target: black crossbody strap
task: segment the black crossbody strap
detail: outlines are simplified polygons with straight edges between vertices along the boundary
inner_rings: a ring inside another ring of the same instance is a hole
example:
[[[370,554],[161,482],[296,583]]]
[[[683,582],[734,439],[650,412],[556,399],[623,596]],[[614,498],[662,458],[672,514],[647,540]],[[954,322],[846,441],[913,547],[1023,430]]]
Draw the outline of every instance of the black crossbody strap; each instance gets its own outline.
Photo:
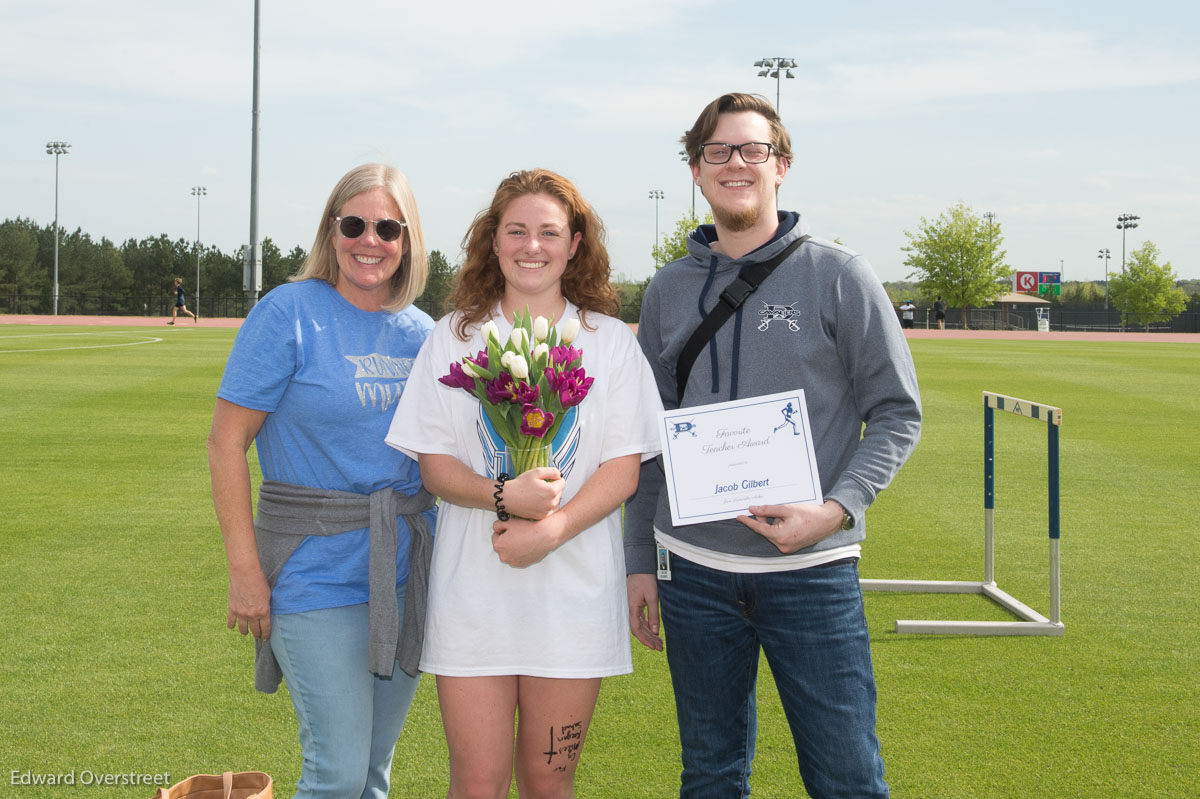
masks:
[[[764,262],[750,264],[742,268],[737,276],[722,292],[716,305],[702,320],[683,348],[677,361],[676,371],[677,385],[677,401],[681,408],[686,385],[694,362],[707,343],[766,278],[804,242],[809,239],[810,235],[803,235],[774,257]]]

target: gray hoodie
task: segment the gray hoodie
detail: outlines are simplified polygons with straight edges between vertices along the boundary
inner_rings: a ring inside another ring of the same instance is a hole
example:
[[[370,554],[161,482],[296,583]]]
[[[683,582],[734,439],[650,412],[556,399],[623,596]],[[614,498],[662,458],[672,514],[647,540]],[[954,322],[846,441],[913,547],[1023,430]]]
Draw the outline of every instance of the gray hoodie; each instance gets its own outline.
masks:
[[[682,402],[676,396],[675,363],[688,338],[745,264],[768,260],[808,230],[798,213],[781,212],[776,238],[739,260],[714,252],[715,226],[703,225],[688,238],[689,255],[664,266],[650,283],[643,300],[638,339],[653,370],[665,409],[675,409],[804,388],[823,494],[843,505],[855,520],[854,529],[836,532],[807,550],[815,552],[860,542],[865,536],[864,511],[892,479],[920,439],[921,401],[911,355],[889,299],[865,258],[837,244],[810,238],[773,271],[695,360]],[[782,555],[774,545],[736,520],[673,527],[659,459],[644,463],[638,490],[626,507],[625,553],[628,573],[655,572],[654,527],[682,541],[714,551],[759,557]]]

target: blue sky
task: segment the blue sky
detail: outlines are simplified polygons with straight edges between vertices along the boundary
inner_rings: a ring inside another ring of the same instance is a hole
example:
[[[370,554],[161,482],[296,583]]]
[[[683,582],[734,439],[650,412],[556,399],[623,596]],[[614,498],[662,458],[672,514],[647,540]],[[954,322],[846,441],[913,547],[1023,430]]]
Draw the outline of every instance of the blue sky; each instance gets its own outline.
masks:
[[[678,139],[706,103],[724,91],[754,91],[775,99],[776,81],[757,77],[753,61],[777,55],[796,59],[795,79],[782,81],[780,106],[798,156],[780,194],[781,207],[802,211],[818,236],[834,238],[867,255],[882,280],[905,280],[904,234],[958,202],[996,214],[1013,268],[1064,272],[1064,280],[1102,278],[1098,248],[1109,247],[1120,269],[1119,213],[1138,214],[1142,223],[1127,234],[1127,250],[1153,240],[1181,277],[1200,278],[1200,160],[1196,145],[1200,108],[1200,4],[1185,2],[794,2],[745,5],[687,0],[617,0],[578,5],[538,0],[446,3],[262,1],[259,231],[284,248],[310,247],[328,191],[346,169],[378,159],[402,168],[415,189],[428,244],[457,262],[463,231],[508,171],[541,165],[575,180],[607,224],[614,273],[636,279],[652,273],[656,215],[650,189],[663,190],[657,224],[665,232],[691,204],[691,176],[678,156]],[[54,165],[44,143],[61,139],[73,145],[60,164],[60,223],[116,242],[164,233],[191,240],[196,234],[195,184],[208,188],[201,206],[201,239],[232,252],[249,239],[252,2],[148,0],[12,4],[3,12],[7,46],[0,51],[0,218],[54,219]]]

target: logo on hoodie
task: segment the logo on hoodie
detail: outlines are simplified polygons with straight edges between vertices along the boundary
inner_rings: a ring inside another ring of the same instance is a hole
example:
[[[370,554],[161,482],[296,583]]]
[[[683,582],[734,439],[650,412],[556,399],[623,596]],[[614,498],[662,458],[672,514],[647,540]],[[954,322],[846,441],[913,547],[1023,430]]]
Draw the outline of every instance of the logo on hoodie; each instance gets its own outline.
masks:
[[[760,323],[758,327],[758,331],[767,331],[771,323],[775,321],[785,321],[792,332],[798,332],[800,328],[797,322],[801,312],[794,307],[796,303],[788,305],[762,303],[763,308],[759,311]]]

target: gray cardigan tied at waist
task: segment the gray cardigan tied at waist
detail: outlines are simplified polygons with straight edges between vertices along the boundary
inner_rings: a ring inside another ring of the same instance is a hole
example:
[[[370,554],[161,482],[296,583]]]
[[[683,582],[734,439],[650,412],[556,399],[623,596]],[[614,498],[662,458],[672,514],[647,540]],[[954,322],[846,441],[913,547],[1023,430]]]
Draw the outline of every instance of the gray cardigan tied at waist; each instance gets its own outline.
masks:
[[[265,480],[260,487],[255,529],[260,563],[272,589],[285,562],[308,535],[332,535],[364,528],[369,529],[369,669],[381,677],[391,677],[396,660],[405,673],[416,677],[424,635],[426,602],[433,537],[422,512],[434,507],[435,498],[422,488],[410,496],[386,487],[368,495],[334,490],[326,490]],[[397,517],[402,515],[410,533],[409,570],[403,621],[401,625],[396,594]],[[282,680],[282,673],[268,641],[256,640],[255,689],[265,693],[274,693]]]

